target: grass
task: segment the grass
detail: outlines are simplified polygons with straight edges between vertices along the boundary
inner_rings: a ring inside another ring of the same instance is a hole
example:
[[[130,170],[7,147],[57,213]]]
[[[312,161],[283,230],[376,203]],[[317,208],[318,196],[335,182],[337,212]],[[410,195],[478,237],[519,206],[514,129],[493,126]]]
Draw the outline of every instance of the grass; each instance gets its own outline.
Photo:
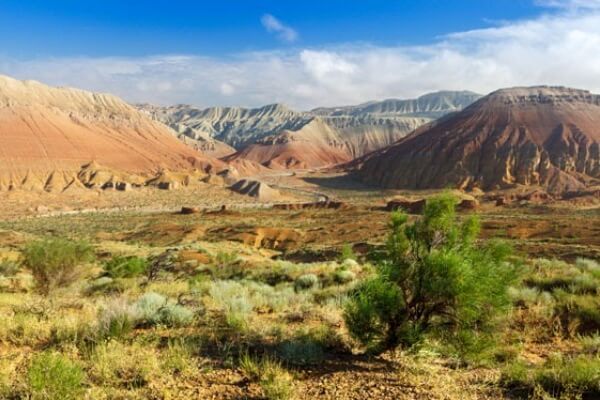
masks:
[[[47,224],[55,226],[58,235],[88,239],[101,260],[86,259],[76,263],[73,280],[52,286],[48,292],[24,284],[17,289],[14,282],[32,276],[30,267],[13,261],[0,268],[0,274],[11,286],[0,286],[0,398],[65,398],[58,380],[50,378],[51,385],[41,383],[50,374],[62,375],[78,398],[217,398],[229,395],[233,398],[318,398],[317,387],[326,397],[345,396],[370,385],[426,398],[500,398],[518,393],[572,396],[593,394],[599,343],[594,327],[598,276],[598,262],[584,258],[571,262],[537,259],[531,260],[523,283],[513,286],[510,294],[514,308],[509,322],[498,327],[495,359],[484,365],[466,368],[439,347],[429,343],[411,353],[388,353],[378,357],[364,357],[362,348],[349,337],[341,314],[351,288],[370,275],[374,268],[366,263],[338,259],[340,244],[351,240],[337,239],[330,253],[317,249],[318,260],[287,261],[277,252],[245,246],[220,237],[184,242],[164,242],[157,230],[151,238],[120,236],[142,229],[153,230],[166,217],[131,213],[124,219],[122,214],[56,217],[45,220],[17,221],[8,227],[40,238],[47,234]],[[277,225],[310,228],[320,219],[337,223],[341,215],[330,211],[315,213],[308,211],[299,219],[282,212]],[[207,230],[230,223],[232,216],[204,216],[200,219],[172,217],[173,224],[193,226],[206,223]],[[212,264],[189,268],[178,265],[179,253],[201,248]],[[154,260],[169,250],[174,255],[167,260],[173,267],[163,268],[149,281],[147,271],[137,267],[147,260]],[[252,211],[239,212],[248,223],[266,223]],[[11,245],[11,254],[23,253],[28,244]],[[114,234],[110,241],[95,239],[99,231]],[[398,398],[398,392],[382,392],[383,397]],[[123,254],[106,259],[106,254]]]
[[[82,368],[76,363],[61,354],[50,352],[44,352],[35,356],[32,360],[27,372],[28,386],[30,395],[32,399],[41,400],[52,400],[56,399],[73,400],[81,398],[84,391],[85,374]]]

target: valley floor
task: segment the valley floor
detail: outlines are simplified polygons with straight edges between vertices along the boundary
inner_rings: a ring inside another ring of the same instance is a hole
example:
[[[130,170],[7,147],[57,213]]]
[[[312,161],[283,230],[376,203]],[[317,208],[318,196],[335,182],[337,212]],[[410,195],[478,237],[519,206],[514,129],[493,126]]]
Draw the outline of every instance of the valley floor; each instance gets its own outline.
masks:
[[[483,238],[502,238],[513,244],[527,271],[523,281],[512,293],[514,309],[503,329],[497,333],[501,340],[492,353],[464,363],[437,343],[429,343],[419,350],[390,352],[370,357],[349,337],[342,316],[343,304],[354,285],[373,271],[370,253],[385,241],[390,214],[385,208],[386,198],[400,194],[419,198],[433,192],[385,192],[352,182],[343,176],[306,173],[292,176],[285,174],[261,178],[297,201],[312,201],[323,196],[343,202],[338,208],[276,209],[220,188],[188,188],[180,191],[86,194],[69,200],[50,194],[42,198],[21,194],[1,194],[0,235],[0,398],[51,398],[51,393],[76,393],[61,398],[119,399],[287,399],[478,399],[597,396],[600,392],[600,336],[600,266],[592,260],[600,260],[600,206],[594,203],[553,202],[541,204],[519,203],[498,208],[493,201],[482,201],[478,210],[459,212],[459,219],[476,212],[481,217]],[[83,264],[74,282],[44,295],[35,290],[30,272],[18,263],[28,245],[38,239],[59,237],[90,242],[96,259]],[[53,378],[74,386],[47,388],[37,382],[48,373],[38,365],[55,365]],[[187,216],[176,212],[183,206],[197,207],[202,211]],[[349,244],[357,261],[341,256]],[[145,265],[144,272],[136,271],[137,262]],[[567,376],[567,368],[581,374]]]

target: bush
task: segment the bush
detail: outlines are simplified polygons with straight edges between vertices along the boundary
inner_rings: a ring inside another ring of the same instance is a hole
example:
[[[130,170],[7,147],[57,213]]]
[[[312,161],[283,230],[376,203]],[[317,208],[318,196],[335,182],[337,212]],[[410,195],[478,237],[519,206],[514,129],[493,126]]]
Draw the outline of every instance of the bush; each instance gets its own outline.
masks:
[[[85,242],[79,241],[71,241],[63,239],[51,239],[47,240],[29,242],[25,247],[22,253],[22,265],[31,270],[37,286],[40,292],[47,295],[53,288],[66,286],[74,282],[79,277],[79,272],[78,268],[82,263],[91,262],[94,258],[94,254],[90,245]]]
[[[83,394],[85,375],[82,368],[67,358],[57,353],[45,352],[34,357],[28,370],[28,383],[32,399],[45,399],[49,400],[60,399],[68,400],[71,399],[81,399]]]
[[[352,246],[349,244],[344,244],[342,247],[341,252],[338,259],[342,263],[347,260],[352,260],[356,261],[357,257],[354,252]]]
[[[166,305],[159,310],[157,320],[162,324],[169,327],[180,327],[189,325],[194,319],[194,312],[180,305],[170,303]]]
[[[10,277],[15,275],[19,270],[19,264],[14,261],[6,259],[0,259],[0,276]]]
[[[269,400],[286,400],[291,398],[293,394],[293,380],[291,375],[276,362],[269,362],[263,363],[261,377],[259,383],[264,393],[265,397]]]
[[[106,305],[100,312],[98,320],[98,335],[102,338],[120,338],[126,335],[132,331],[136,324],[138,319],[138,314],[135,308],[130,305],[123,299],[118,299]]]
[[[127,257],[117,256],[108,261],[103,265],[107,275],[113,278],[129,278],[139,276],[145,274],[149,267],[148,259],[137,257]]]
[[[306,365],[317,364],[323,361],[325,357],[322,345],[309,335],[299,335],[295,338],[284,342],[279,346],[278,356],[286,362],[293,365]]]
[[[545,364],[535,367],[519,361],[509,365],[503,370],[500,383],[509,388],[525,390],[531,393],[537,387],[541,387],[547,392],[554,395],[561,394],[566,394],[565,398],[576,398],[587,397],[594,398],[600,394],[600,358],[594,357],[579,356],[572,358],[565,358],[559,355],[553,355]]]
[[[90,376],[98,383],[102,385],[120,386],[129,389],[133,389],[146,386],[150,381],[160,373],[160,364],[154,350],[146,345],[135,343],[130,346],[111,340],[96,347],[92,359]]]
[[[353,281],[356,279],[356,275],[354,272],[347,270],[340,270],[335,272],[333,278],[336,283],[341,284],[345,284]]]
[[[319,278],[314,274],[305,274],[300,276],[295,280],[294,285],[295,291],[299,291],[311,289],[315,287],[319,284]]]
[[[141,296],[134,305],[135,309],[136,309],[138,321],[142,324],[153,325],[158,323],[160,319],[159,313],[161,309],[167,305],[167,298],[157,293],[149,292]]]
[[[497,317],[510,306],[508,287],[517,277],[515,268],[506,262],[511,250],[499,242],[490,242],[479,248],[475,244],[479,231],[479,222],[474,218],[467,219],[461,224],[455,223],[455,211],[456,199],[448,194],[429,199],[422,218],[409,225],[407,215],[400,213],[393,213],[385,252],[377,267],[375,276],[358,285],[345,308],[345,320],[351,335],[372,350],[381,351],[392,349],[398,346],[409,347],[422,341],[426,335],[436,335],[447,344],[456,344],[457,350],[465,351],[465,344],[470,343],[474,346],[480,346],[493,331]]]
[[[245,353],[241,355],[239,366],[243,373],[252,381],[258,381],[266,399],[273,400],[286,400],[292,397],[293,391],[293,383],[291,375],[276,361],[270,358],[266,357],[259,361]]]
[[[136,311],[137,325],[157,325],[159,324],[171,327],[177,327],[189,325],[194,320],[194,312],[182,306],[169,301],[167,298],[157,293],[150,292],[143,295],[134,305]]]

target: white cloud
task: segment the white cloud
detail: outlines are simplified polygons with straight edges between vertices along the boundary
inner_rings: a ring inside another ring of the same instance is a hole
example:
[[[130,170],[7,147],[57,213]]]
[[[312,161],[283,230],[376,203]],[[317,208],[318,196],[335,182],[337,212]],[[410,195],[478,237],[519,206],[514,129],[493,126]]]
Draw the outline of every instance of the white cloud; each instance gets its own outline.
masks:
[[[600,9],[600,0],[536,0],[536,4],[545,7],[564,9],[570,10],[585,9]]]
[[[277,18],[270,14],[266,14],[262,16],[261,21],[262,24],[268,32],[277,34],[280,39],[287,42],[295,42],[298,38],[298,33],[292,28],[284,24]]]
[[[430,45],[415,47],[381,47],[365,45],[351,45],[321,48],[305,48],[283,51],[245,53],[223,58],[192,56],[159,56],[136,58],[111,57],[99,58],[70,58],[22,60],[0,59],[0,72],[22,79],[35,79],[54,85],[67,85],[98,91],[114,93],[132,102],[151,102],[160,104],[189,103],[201,106],[220,105],[254,106],[276,102],[283,102],[300,109],[329,105],[353,104],[369,100],[394,97],[405,98],[436,90],[470,90],[486,93],[501,87],[544,84],[570,86],[600,92],[600,9],[572,10],[565,9],[528,20],[507,23],[489,28],[451,34]]]

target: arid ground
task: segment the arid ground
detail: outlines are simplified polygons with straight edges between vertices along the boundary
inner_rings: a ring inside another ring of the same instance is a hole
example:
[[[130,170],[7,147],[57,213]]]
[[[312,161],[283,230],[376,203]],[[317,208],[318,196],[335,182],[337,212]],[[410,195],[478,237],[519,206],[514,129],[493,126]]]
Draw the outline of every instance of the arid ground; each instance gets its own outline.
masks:
[[[600,351],[598,303],[600,244],[600,200],[594,197],[565,201],[517,201],[499,207],[490,195],[457,193],[457,197],[479,198],[478,208],[458,212],[458,219],[477,213],[482,223],[482,239],[499,238],[511,242],[526,271],[521,284],[513,290],[514,309],[499,334],[500,341],[490,354],[464,362],[435,342],[416,350],[389,352],[373,357],[349,337],[343,318],[343,304],[354,285],[373,271],[371,253],[385,242],[390,214],[386,209],[387,199],[400,195],[423,199],[436,192],[383,191],[362,185],[341,174],[303,173],[273,175],[261,178],[289,198],[289,204],[326,198],[336,202],[327,207],[273,206],[209,185],[172,191],[146,189],[124,193],[105,191],[67,198],[49,194],[3,193],[0,204],[0,397],[5,398],[49,398],[36,387],[36,365],[63,357],[82,374],[83,388],[75,398],[172,399],[318,398],[329,399],[490,399],[552,396],[570,398],[597,394],[600,388],[586,385],[598,378],[596,370],[575,378],[560,370],[575,368],[568,360],[596,359]],[[25,247],[37,240],[56,237],[89,242],[93,248],[94,260],[81,265],[75,281],[42,295],[35,287],[30,272],[20,264]],[[155,301],[171,308],[172,316],[116,326],[113,319]],[[147,264],[141,273],[113,273],[108,266],[117,257],[140,260]],[[184,206],[198,209],[187,215],[178,212]]]

